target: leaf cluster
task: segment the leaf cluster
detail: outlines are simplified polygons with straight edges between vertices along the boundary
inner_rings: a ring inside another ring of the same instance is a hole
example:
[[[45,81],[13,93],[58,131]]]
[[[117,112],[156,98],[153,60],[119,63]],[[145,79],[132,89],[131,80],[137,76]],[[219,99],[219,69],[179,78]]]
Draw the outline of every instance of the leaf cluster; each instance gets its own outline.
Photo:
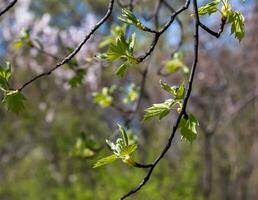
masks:
[[[140,29],[140,30],[144,30],[145,28],[145,27],[140,21],[130,10],[126,9],[122,9],[122,16],[118,18],[121,21],[129,25],[133,25]]]
[[[124,76],[129,66],[133,64],[137,64],[138,62],[137,58],[134,57],[134,52],[136,41],[136,34],[134,33],[130,36],[128,40],[125,37],[124,31],[120,31],[118,36],[109,44],[109,47],[106,53],[98,55],[97,57],[103,60],[112,61],[118,60],[119,59],[123,60],[122,64],[118,68],[115,73],[119,76]]]
[[[235,38],[239,40],[239,42],[242,40],[245,34],[245,30],[244,21],[245,21],[244,17],[241,12],[232,10],[232,5],[230,4],[230,0],[214,0],[214,1],[203,6],[198,9],[198,13],[200,16],[208,14],[209,15],[210,15],[217,12],[217,11],[220,12],[223,18],[228,19],[228,21],[231,25],[231,34],[233,34]],[[222,7],[220,9],[219,6],[221,3]]]
[[[116,90],[116,86],[111,86],[110,88],[106,87],[102,88],[103,89],[99,92],[95,92],[92,94],[94,103],[95,103],[105,108],[105,107],[109,107],[112,103],[113,102],[113,98],[112,95],[115,90]]]
[[[171,94],[174,98],[169,99],[162,103],[156,104],[152,104],[154,105],[150,107],[146,109],[145,108],[144,121],[148,121],[153,118],[157,116],[160,120],[164,117],[169,114],[170,111],[174,108],[178,108],[179,111],[182,106],[182,101],[185,95],[185,89],[183,84],[180,85],[180,87],[170,86],[166,83],[163,83],[161,80],[160,82],[162,89]]]
[[[108,140],[106,140],[106,142],[112,151],[113,153],[112,155],[105,157],[99,160],[94,164],[93,168],[96,168],[104,165],[109,164],[114,161],[118,159],[120,159],[125,163],[132,166],[135,166],[135,163],[131,157],[131,155],[137,148],[137,144],[133,143],[130,142],[127,131],[122,127],[123,126],[118,125],[120,134],[122,135],[122,138],[118,138],[115,143],[112,142]]]
[[[188,74],[189,72],[189,71],[188,67],[184,64],[183,59],[183,53],[181,52],[176,52],[173,56],[173,58],[167,61],[166,61],[164,65],[167,72],[170,73],[174,73],[180,70],[182,70],[184,74]]]
[[[25,108],[24,103],[24,102],[26,99],[24,95],[19,91],[17,90],[13,90],[9,88],[9,78],[10,78],[12,74],[11,69],[11,65],[9,62],[5,62],[5,63],[1,61],[0,66],[0,92],[2,92],[3,96],[2,103],[6,104],[8,108],[8,110],[17,114],[18,114]]]

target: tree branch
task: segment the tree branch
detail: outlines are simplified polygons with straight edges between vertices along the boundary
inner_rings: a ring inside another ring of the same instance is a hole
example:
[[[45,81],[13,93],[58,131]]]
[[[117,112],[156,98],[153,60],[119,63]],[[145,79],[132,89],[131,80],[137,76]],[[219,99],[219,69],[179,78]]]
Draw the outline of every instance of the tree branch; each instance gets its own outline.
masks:
[[[140,184],[135,188],[122,197],[121,196],[121,200],[125,199],[135,193],[139,191],[149,180],[155,168],[163,157],[164,157],[167,152],[170,148],[173,140],[175,136],[177,129],[178,129],[181,118],[185,116],[186,114],[186,110],[188,101],[190,97],[192,89],[194,77],[198,61],[199,43],[199,20],[198,11],[197,0],[193,0],[193,4],[195,19],[195,26],[194,40],[195,38],[194,47],[194,56],[190,77],[189,76],[188,89],[185,98],[184,98],[182,110],[178,116],[170,136],[168,139],[167,145],[164,148],[160,154],[156,159],[153,164]]]
[[[114,0],[110,0],[109,2],[108,9],[105,15],[91,30],[73,51],[68,55],[61,61],[57,63],[57,64],[47,71],[40,74],[36,76],[22,85],[18,90],[21,91],[27,86],[31,84],[33,82],[45,76],[49,76],[54,71],[70,61],[81,49],[90,38],[103,23],[108,19],[112,12],[114,4]]]
[[[1,16],[7,12],[16,4],[18,0],[14,0],[8,4],[1,12],[0,10],[0,16]]]
[[[204,30],[213,36],[217,38],[219,38],[224,29],[227,19],[228,18],[223,17],[222,16],[221,21],[220,27],[218,32],[216,32],[212,30],[208,27],[199,21],[199,26]]]
[[[174,21],[177,16],[178,15],[189,7],[190,1],[191,0],[186,0],[185,4],[181,8],[174,12],[173,13],[170,17],[170,20],[156,33],[155,34],[154,38],[149,49],[150,50],[147,50],[145,54],[141,56],[137,59],[139,63],[142,62],[152,53],[156,46],[160,37],[170,26]]]

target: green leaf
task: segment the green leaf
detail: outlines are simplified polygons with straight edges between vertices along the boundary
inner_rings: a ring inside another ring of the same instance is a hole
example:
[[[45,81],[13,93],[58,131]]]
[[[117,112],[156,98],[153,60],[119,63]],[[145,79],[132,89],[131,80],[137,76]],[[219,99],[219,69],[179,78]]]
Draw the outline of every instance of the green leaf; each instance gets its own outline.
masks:
[[[8,82],[7,82],[5,78],[4,80],[4,78],[0,76],[0,91],[5,92],[7,89],[8,91]]]
[[[91,157],[95,155],[95,150],[94,152],[92,148],[87,147],[87,143],[82,138],[78,138],[74,147],[72,151],[71,150],[71,155],[75,157],[78,157],[87,158]]]
[[[25,99],[26,100],[25,96],[19,91],[17,90],[13,90],[11,91],[7,91],[4,95],[3,103],[6,103],[9,110],[17,114],[18,114],[25,108],[24,103]]]
[[[116,71],[115,73],[117,73],[115,74],[121,77],[123,77],[125,74],[129,66],[129,63],[128,62],[124,62],[124,63],[120,65],[120,66]]]
[[[189,72],[189,69],[188,68],[181,60],[177,59],[173,59],[168,61],[165,63],[165,69],[170,73],[174,73],[181,69],[182,69],[182,71],[186,74],[190,73]]]
[[[146,29],[145,28],[145,27],[140,21],[130,10],[126,9],[122,9],[122,16],[118,18],[121,21],[127,24],[136,26],[138,28],[142,30]]]
[[[160,120],[164,117],[169,113],[171,109],[174,104],[174,100],[173,99],[169,99],[164,102],[164,103],[155,104],[154,103],[152,107],[148,108],[143,112],[145,112],[144,117],[144,121],[147,121],[154,117],[158,117]]]
[[[78,70],[74,76],[69,80],[68,84],[73,88],[77,87],[82,85],[85,75],[85,70],[81,69],[79,70]]]
[[[229,17],[229,23],[231,23],[231,34],[234,34],[235,38],[237,38],[239,41],[240,42],[243,38],[245,34],[245,27],[244,22],[245,20],[243,15],[241,14],[243,13],[237,12],[232,12],[234,11],[230,12]]]
[[[187,141],[192,142],[196,139],[197,135],[197,126],[199,126],[199,123],[197,119],[191,114],[190,113],[187,120],[185,117],[181,118],[179,126],[182,138],[185,138]]]
[[[30,34],[28,29],[23,29],[20,34],[20,35],[19,39],[15,40],[13,44],[14,47],[18,49],[23,47],[26,46],[32,46],[32,42],[30,38]]]
[[[199,16],[206,15],[206,14],[211,15],[213,13],[217,12],[218,10],[217,5],[218,7],[218,4],[222,1],[220,0],[216,0],[203,6],[198,9],[198,12]]]
[[[8,90],[9,86],[8,81],[11,75],[11,64],[8,62],[3,62],[1,59],[0,61],[0,90],[4,92],[7,90]]]
[[[184,74],[188,74],[189,72],[189,71],[188,67],[184,64],[183,59],[183,54],[182,52],[178,52],[174,54],[173,58],[165,62],[164,66],[167,72],[170,73],[174,73],[180,70],[182,70]]]
[[[137,146],[137,144],[132,144],[127,146],[121,151],[120,156],[122,157],[132,154],[135,150],[136,152]]]
[[[4,65],[5,66],[1,66],[4,64],[0,63],[0,77],[4,78],[7,82],[8,81],[11,75],[11,64],[9,62],[5,62]]]
[[[124,26],[112,26],[111,29],[111,35],[104,37],[102,41],[100,42],[99,47],[100,48],[101,48],[105,47],[109,45],[113,42],[115,37],[117,37],[117,35],[121,35],[120,34],[125,32],[126,28],[125,24]]]
[[[128,146],[129,142],[128,141],[128,137],[126,131],[122,126],[118,124],[119,130],[122,135],[125,147],[126,146]]]
[[[133,83],[128,86],[128,90],[126,96],[125,98],[124,96],[123,103],[127,104],[130,103],[131,103],[135,101],[136,101],[136,98],[137,100],[139,93],[138,95],[139,88],[140,87],[138,87]]]
[[[128,40],[126,40],[124,33],[125,32],[119,32],[119,34],[109,45],[109,47],[106,53],[97,55],[97,58],[102,59],[100,60],[114,61],[118,59],[123,59],[123,63],[120,66],[116,71],[116,74],[119,76],[124,76],[126,71],[130,65],[131,64],[137,64],[138,62],[137,58],[134,57],[134,51],[136,40],[136,34],[134,33],[130,36]]]
[[[185,91],[184,84],[181,84],[179,88],[176,89],[175,100],[182,100],[183,99],[185,95]]]
[[[163,89],[175,97],[174,101],[175,100],[181,100],[183,99],[185,95],[185,91],[184,84],[181,84],[179,88],[178,88],[174,86],[172,86],[172,87],[168,85],[168,84],[161,81],[160,82],[162,89]]]
[[[113,101],[113,97],[111,95],[114,91],[115,89],[111,87],[112,88],[105,87],[100,91],[102,92],[95,92],[91,95],[93,95],[93,99],[94,103],[96,103],[103,107],[107,107],[111,105]]]
[[[176,87],[172,86],[174,87],[169,86],[168,84],[163,82],[160,80],[160,82],[162,89],[163,89],[169,93],[174,96],[176,96]]]
[[[113,154],[113,155],[105,157],[99,160],[94,164],[93,168],[102,167],[100,166],[106,165],[111,163],[117,159],[119,158],[117,156]]]
[[[225,3],[224,1],[222,8],[221,7],[221,12],[223,17],[226,18],[230,15],[232,7],[227,0]]]

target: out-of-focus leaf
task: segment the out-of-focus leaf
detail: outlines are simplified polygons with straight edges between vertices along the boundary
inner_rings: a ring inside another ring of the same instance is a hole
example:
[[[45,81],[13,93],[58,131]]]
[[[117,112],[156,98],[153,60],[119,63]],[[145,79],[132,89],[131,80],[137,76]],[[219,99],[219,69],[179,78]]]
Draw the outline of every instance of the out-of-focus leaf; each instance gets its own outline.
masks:
[[[183,59],[183,54],[182,52],[178,52],[174,54],[173,58],[165,62],[164,66],[167,72],[170,73],[174,73],[180,70],[182,70],[184,74],[188,74],[189,72],[189,71],[188,67],[184,64]]]
[[[139,89],[136,85],[132,83],[132,84],[129,85],[128,88],[127,94],[125,98],[123,99],[123,103],[128,104],[128,103],[132,103],[132,102],[136,101],[136,98],[137,100],[139,94],[138,93]]]
[[[115,88],[114,87],[108,88],[109,87],[105,87],[100,91],[102,92],[95,92],[91,95],[93,95],[93,99],[94,103],[96,103],[103,107],[107,107],[111,105],[113,100],[113,97],[110,95],[114,92]]]
[[[82,85],[85,75],[85,70],[81,69],[75,72],[77,73],[69,80],[68,84],[73,88],[77,87]]]
[[[6,103],[8,108],[8,110],[17,114],[18,114],[25,108],[24,103],[24,102],[26,99],[25,97],[20,91],[16,90],[10,90],[12,91],[7,91],[4,95],[3,103]]]

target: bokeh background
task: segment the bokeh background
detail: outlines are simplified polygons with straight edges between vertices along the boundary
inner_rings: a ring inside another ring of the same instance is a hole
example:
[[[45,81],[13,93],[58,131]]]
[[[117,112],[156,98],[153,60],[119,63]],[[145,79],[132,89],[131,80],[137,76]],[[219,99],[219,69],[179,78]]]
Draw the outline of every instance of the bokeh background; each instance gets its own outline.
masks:
[[[142,123],[143,110],[155,103],[162,102],[169,96],[159,88],[159,79],[177,85],[185,76],[180,72],[164,76],[157,75],[157,71],[171,55],[180,40],[181,29],[176,22],[160,40],[152,56],[142,64],[134,67],[121,79],[114,75],[116,64],[98,62],[94,57],[99,52],[103,52],[99,45],[105,36],[110,35],[110,26],[122,24],[117,19],[122,9],[116,4],[111,18],[90,40],[77,56],[73,63],[62,68],[49,77],[44,78],[29,86],[24,92],[27,98],[25,110],[17,116],[7,111],[4,105],[0,105],[0,200],[7,200],[94,200],[117,199],[141,181],[145,173],[142,169],[131,168],[118,161],[111,165],[92,170],[93,163],[99,158],[110,153],[104,139],[113,137],[117,130],[116,123],[123,124],[128,116],[111,107],[102,108],[93,102],[92,93],[115,84],[122,88],[114,99],[116,103],[129,109],[131,104],[124,105],[122,100],[125,92],[132,82],[140,86],[141,78],[140,72],[148,65],[150,66],[145,90],[139,111],[133,115],[129,130],[140,145],[134,157],[140,162],[149,163],[156,157],[166,142],[176,115],[172,114],[161,121],[155,120],[148,123]],[[254,0],[239,1],[231,0],[234,8],[242,11],[245,17],[246,35],[240,44],[230,34],[230,27],[226,25],[226,30],[218,40],[201,30],[200,41],[200,56],[192,97],[188,109],[195,114],[200,123],[197,140],[191,144],[182,140],[178,134],[170,151],[156,169],[150,181],[140,192],[128,199],[153,200],[253,200],[258,199],[258,125],[257,121],[258,109],[257,97],[258,93],[258,41],[257,37],[258,27],[258,2]],[[12,86],[17,87],[37,74],[47,69],[68,53],[67,47],[73,48],[107,10],[107,0],[21,0],[7,15],[0,17],[0,59],[12,61],[13,69]],[[192,63],[193,29],[191,10],[179,15],[183,25],[183,45],[179,48],[184,54],[184,61],[188,67]],[[57,57],[49,56],[35,48],[26,46],[16,49],[13,44],[20,36],[22,29],[28,29],[31,37],[43,45],[45,51]],[[153,22],[146,17],[154,11],[156,2],[151,0],[137,0],[135,6],[135,14],[145,23],[152,26]],[[137,31],[137,54],[141,54],[149,45],[152,38],[150,34],[140,32],[132,28],[130,31]],[[88,149],[91,155],[79,156],[73,154],[76,144],[86,140],[93,142],[97,149]],[[82,84],[72,88],[68,81],[77,73],[77,68],[86,70]],[[219,27],[219,16],[215,14],[210,17],[205,16],[200,19],[215,30]],[[169,11],[163,7],[159,17],[161,25],[169,18]],[[183,1],[167,0],[175,8],[179,8]],[[1,0],[0,6],[4,7],[8,1]],[[197,1],[201,5],[208,1]]]

